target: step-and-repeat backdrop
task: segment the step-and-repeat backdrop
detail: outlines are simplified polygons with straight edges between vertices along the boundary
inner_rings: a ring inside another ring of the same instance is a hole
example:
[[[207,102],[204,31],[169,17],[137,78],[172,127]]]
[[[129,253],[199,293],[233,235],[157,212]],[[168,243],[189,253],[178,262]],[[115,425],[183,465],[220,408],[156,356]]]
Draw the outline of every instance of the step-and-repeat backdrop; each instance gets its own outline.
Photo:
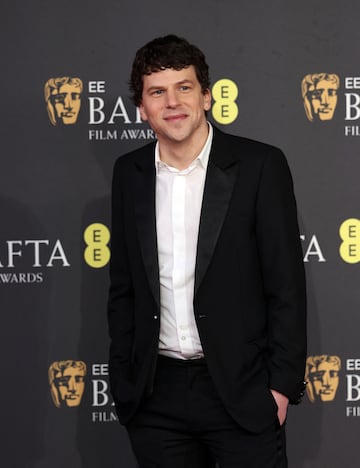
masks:
[[[3,4],[1,17],[2,81],[0,200],[1,382],[1,465],[10,468],[136,468],[124,429],[118,424],[108,387],[106,303],[108,284],[109,239],[109,196],[113,163],[118,156],[155,138],[129,99],[127,84],[134,52],[153,37],[173,33],[186,37],[205,52],[211,69],[213,106],[208,118],[225,131],[268,142],[284,149],[293,173],[298,204],[309,297],[309,355],[306,369],[307,393],[301,405],[290,409],[288,428],[289,459],[291,468],[354,468],[359,466],[360,382],[360,302],[359,298],[360,226],[360,118],[359,3],[355,1],[290,1],[185,0],[179,4],[160,1],[20,1]]]

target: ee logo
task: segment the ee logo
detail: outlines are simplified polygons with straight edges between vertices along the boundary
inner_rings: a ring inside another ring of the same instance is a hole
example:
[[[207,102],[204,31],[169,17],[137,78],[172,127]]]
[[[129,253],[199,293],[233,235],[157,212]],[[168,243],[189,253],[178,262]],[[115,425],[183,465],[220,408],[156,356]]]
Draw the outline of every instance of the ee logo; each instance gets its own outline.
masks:
[[[110,239],[110,232],[106,225],[99,223],[93,223],[86,228],[84,232],[84,240],[87,246],[84,252],[84,259],[88,265],[94,268],[101,268],[107,265],[110,259],[110,250],[108,246]]]
[[[360,262],[360,220],[355,218],[351,218],[346,220],[341,224],[339,232],[340,236],[343,241],[341,244],[339,249],[341,258],[346,262],[352,264]]]
[[[214,85],[212,89],[212,96],[215,102],[212,108],[212,113],[213,117],[218,123],[226,125],[231,123],[237,118],[238,114],[238,107],[235,101],[238,95],[238,88],[235,82],[229,79],[222,79],[217,81]]]

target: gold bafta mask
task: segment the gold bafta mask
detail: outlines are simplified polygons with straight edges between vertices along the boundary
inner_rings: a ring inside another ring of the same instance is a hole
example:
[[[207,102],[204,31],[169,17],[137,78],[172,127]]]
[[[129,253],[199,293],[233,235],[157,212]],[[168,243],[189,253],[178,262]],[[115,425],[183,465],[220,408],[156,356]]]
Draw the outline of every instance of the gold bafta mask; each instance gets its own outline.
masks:
[[[54,125],[61,123],[65,125],[71,125],[76,123],[81,105],[81,95],[83,88],[83,84],[80,78],[73,77],[59,77],[50,79],[45,83],[44,90],[45,100],[50,121]]]
[[[314,120],[327,121],[333,118],[337,102],[337,95],[340,82],[339,77],[335,74],[320,73],[318,74],[309,74],[304,77],[302,81],[302,94],[304,105],[306,115],[309,121],[313,122]]]
[[[314,402],[318,400],[325,402],[333,401],[337,392],[339,381],[339,372],[341,368],[341,361],[338,356],[324,355],[320,355],[318,356],[308,356],[306,363],[306,372],[305,379],[308,383],[306,389],[310,401]]]
[[[73,407],[79,406],[83,395],[85,386],[86,364],[82,361],[67,360],[65,361],[56,361],[51,364],[48,372],[51,395],[54,403],[58,409],[62,406]]]

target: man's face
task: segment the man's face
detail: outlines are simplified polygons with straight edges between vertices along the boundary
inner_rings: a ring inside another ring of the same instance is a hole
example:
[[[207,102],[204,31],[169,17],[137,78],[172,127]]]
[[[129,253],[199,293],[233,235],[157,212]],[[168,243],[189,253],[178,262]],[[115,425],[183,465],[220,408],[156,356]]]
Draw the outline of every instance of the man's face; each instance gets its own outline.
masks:
[[[338,367],[334,363],[330,363],[325,361],[320,363],[317,369],[311,372],[311,378],[314,389],[314,393],[323,401],[332,401],[334,398],[338,387],[339,381],[338,373],[339,373]]]
[[[81,103],[80,96],[80,89],[73,85],[67,83],[63,85],[58,89],[53,90],[50,98],[55,110],[57,120],[62,120],[63,124],[67,125],[75,123],[79,112]]]
[[[84,373],[80,368],[69,367],[63,371],[62,376],[59,372],[55,378],[55,382],[59,392],[60,401],[65,403],[69,407],[74,407],[79,405],[84,391]]]
[[[314,89],[309,92],[309,99],[311,104],[313,116],[317,116],[321,121],[328,120],[332,120],[337,103],[337,88],[335,83],[328,80],[322,80],[317,83]]]
[[[142,102],[139,107],[142,119],[149,122],[149,124],[156,134],[160,144],[174,145],[185,142],[191,142],[196,136],[198,130],[206,128],[207,125],[204,111],[210,110],[211,100],[210,91],[202,92],[200,84],[196,76],[194,65],[180,70],[167,69],[152,73],[143,77],[143,85]]]

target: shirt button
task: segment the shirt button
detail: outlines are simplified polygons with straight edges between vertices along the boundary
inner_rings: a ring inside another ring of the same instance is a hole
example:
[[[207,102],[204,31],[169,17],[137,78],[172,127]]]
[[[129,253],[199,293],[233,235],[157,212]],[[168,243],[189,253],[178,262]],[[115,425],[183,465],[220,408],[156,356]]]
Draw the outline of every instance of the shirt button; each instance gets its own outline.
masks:
[[[186,340],[186,336],[181,336],[181,340]]]
[[[180,329],[183,330],[185,330],[187,327],[187,325],[180,325]]]

